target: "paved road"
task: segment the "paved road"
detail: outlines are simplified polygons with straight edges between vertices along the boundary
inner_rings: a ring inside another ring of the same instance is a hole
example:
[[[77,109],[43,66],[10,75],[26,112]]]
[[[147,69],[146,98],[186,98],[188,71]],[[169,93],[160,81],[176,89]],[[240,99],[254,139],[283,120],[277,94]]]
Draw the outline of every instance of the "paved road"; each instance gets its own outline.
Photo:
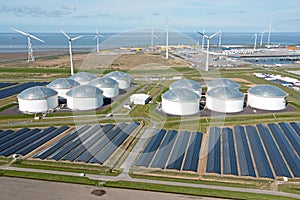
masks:
[[[166,181],[152,180],[133,178],[132,178],[128,176],[120,176],[116,177],[87,174],[86,176],[91,179],[97,180],[110,181],[130,181],[144,183],[162,184],[166,185],[177,186],[184,186],[198,188],[215,189],[220,190],[243,192],[253,193],[260,194],[266,194],[282,196],[296,198],[300,199],[300,195],[282,192],[266,190],[253,189],[243,188],[228,187],[222,186],[207,185],[201,184],[183,183],[179,182],[172,182]],[[78,174],[77,173],[67,172],[54,171],[46,170],[30,169],[24,168],[18,168],[7,166],[0,166],[0,169],[9,170],[14,170],[32,172],[36,172],[54,174],[69,175],[74,176],[78,176]]]

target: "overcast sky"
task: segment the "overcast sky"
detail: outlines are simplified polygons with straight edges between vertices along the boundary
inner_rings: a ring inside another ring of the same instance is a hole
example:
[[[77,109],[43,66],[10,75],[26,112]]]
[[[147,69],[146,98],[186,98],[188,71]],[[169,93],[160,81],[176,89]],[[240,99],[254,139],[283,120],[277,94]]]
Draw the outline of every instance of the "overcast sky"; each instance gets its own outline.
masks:
[[[60,28],[68,32],[94,32],[96,28],[101,32],[127,31],[131,29],[147,27],[163,27],[167,18],[171,28],[181,32],[201,30],[204,28],[208,31],[215,31],[219,30],[237,32],[243,31],[252,32],[256,30],[261,31],[267,28],[270,20],[272,20],[272,27],[279,32],[300,32],[300,0],[195,0],[93,0],[85,1],[81,0],[0,0],[0,32],[6,32],[11,31],[9,27],[15,27],[25,31],[36,32],[57,32]]]

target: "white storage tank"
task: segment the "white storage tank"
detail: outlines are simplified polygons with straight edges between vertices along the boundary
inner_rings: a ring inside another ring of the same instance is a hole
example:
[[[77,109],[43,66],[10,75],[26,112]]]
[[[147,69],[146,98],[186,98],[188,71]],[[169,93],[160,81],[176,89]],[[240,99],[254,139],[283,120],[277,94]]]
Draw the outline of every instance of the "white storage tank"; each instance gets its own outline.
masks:
[[[248,100],[247,104],[252,107],[255,108],[263,110],[273,110],[273,111],[285,109],[286,107],[286,98],[288,95],[285,91],[275,86],[264,84],[260,84],[262,85],[257,85],[253,87],[248,90]]]
[[[88,72],[81,72],[77,73],[71,76],[70,78],[76,81],[81,85],[85,85],[89,83],[92,80],[96,78],[96,76]]]
[[[243,110],[244,100],[244,95],[238,90],[231,87],[225,86],[226,87],[222,86],[223,87],[217,87],[207,91],[206,96],[206,107],[211,110],[216,112],[227,113],[234,113],[239,112]]]
[[[67,107],[74,110],[90,110],[100,108],[103,104],[103,91],[96,87],[91,85],[81,85],[73,88],[69,91],[67,93]]]
[[[92,80],[89,84],[90,85],[92,85],[102,90],[105,97],[110,98],[115,97],[119,95],[119,91],[118,82],[113,79],[105,77],[101,77],[103,78],[96,78]]]
[[[58,92],[58,98],[61,99],[65,99],[67,98],[66,93],[72,88],[76,86],[80,85],[78,82],[72,79],[68,78],[58,78],[47,85],[47,87],[52,89]]]
[[[193,91],[189,89],[183,88],[174,88],[176,89],[169,90],[163,94],[162,95],[162,110],[166,113],[174,115],[191,115],[197,113],[199,110],[199,104],[200,96]]]
[[[193,90],[196,94],[201,95],[202,93],[202,87],[199,83],[192,80],[184,79],[180,80],[179,80],[172,83],[169,87],[169,89],[172,89],[170,90],[177,88],[184,88]]]
[[[112,72],[111,72],[105,75],[105,77],[113,79],[119,83],[119,88],[121,89],[125,89],[129,88],[131,84],[131,80],[130,76],[126,73],[119,71],[114,71]]]
[[[54,90],[50,88],[48,88],[44,86],[36,86],[27,89],[23,91],[18,95],[19,109],[21,111],[25,113],[43,113],[56,108],[58,105],[58,93]]]
[[[220,78],[207,82],[207,91],[208,91],[214,88],[219,87],[225,87],[223,86],[231,87],[237,89],[241,88],[240,87],[240,85],[234,81],[230,79],[226,78]]]

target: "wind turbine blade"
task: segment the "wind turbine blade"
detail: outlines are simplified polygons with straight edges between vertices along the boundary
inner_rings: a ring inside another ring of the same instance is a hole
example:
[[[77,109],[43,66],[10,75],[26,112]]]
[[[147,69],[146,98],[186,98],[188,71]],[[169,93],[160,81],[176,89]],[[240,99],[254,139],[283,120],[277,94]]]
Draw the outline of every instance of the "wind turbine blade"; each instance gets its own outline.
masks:
[[[197,32],[197,33],[205,37],[206,38],[208,38],[208,36],[203,33],[202,33],[198,31]]]
[[[29,34],[22,31],[18,30],[14,28],[10,28],[13,30],[17,32],[22,34],[23,35],[28,36]]]
[[[97,39],[97,35],[92,39],[95,40]]]
[[[210,36],[209,35],[209,39],[213,38],[214,37],[221,32],[219,31],[214,34]]]
[[[64,31],[60,29],[60,30],[65,36],[66,37],[70,40],[71,39]]]
[[[41,42],[45,43],[45,41],[33,35],[31,35],[29,34],[28,36]]]
[[[83,37],[83,35],[79,35],[81,36],[78,36],[74,38],[71,39],[71,41],[77,40],[78,39],[82,37]]]

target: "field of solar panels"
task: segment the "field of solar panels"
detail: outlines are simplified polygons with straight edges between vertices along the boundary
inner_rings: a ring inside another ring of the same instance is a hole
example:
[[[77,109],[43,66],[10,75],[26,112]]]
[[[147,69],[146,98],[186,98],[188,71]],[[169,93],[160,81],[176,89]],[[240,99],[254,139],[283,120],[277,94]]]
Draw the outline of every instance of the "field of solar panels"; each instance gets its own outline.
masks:
[[[266,178],[273,179],[281,177],[300,178],[300,162],[299,158],[300,154],[300,124],[296,122],[287,123],[282,122],[277,124],[262,124],[242,126],[226,127],[210,127],[208,133],[193,132],[169,130],[159,130],[156,134],[152,136],[139,157],[136,162],[136,167],[140,169],[169,171],[189,172],[201,175],[211,175],[233,177],[243,177]]]

